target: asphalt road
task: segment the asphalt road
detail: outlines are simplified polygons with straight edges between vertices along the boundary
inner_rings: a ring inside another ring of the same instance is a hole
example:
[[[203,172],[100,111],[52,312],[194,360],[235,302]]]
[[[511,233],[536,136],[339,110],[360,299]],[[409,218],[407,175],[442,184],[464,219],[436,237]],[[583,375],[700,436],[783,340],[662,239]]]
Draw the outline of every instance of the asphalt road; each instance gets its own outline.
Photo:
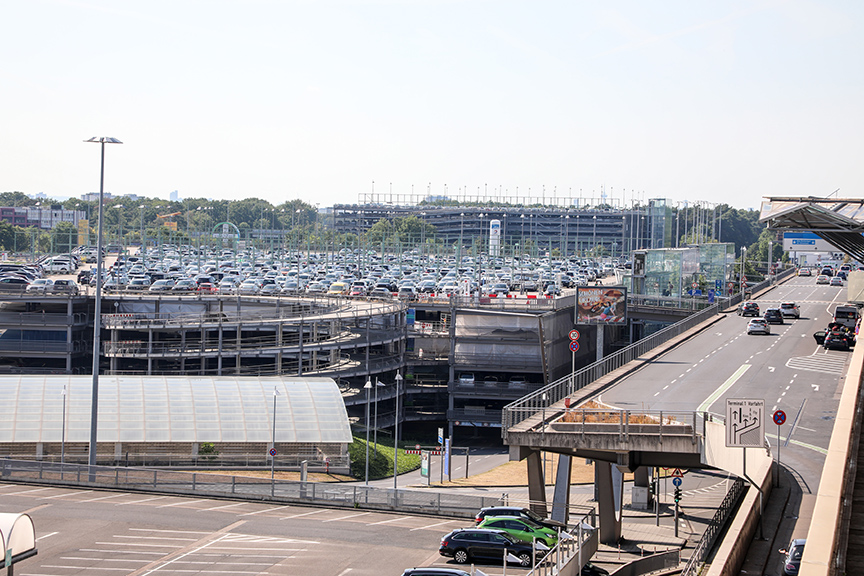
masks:
[[[723,415],[727,398],[765,398],[768,419],[775,410],[784,410],[788,419],[780,429],[782,463],[797,479],[803,495],[793,533],[793,538],[805,538],[840,397],[842,381],[851,354],[843,351],[827,351],[815,343],[812,334],[831,320],[834,307],[845,302],[846,289],[815,284],[815,278],[796,277],[770,291],[757,300],[762,311],[783,301],[796,301],[801,307],[801,320],[787,319],[784,325],[772,325],[772,335],[746,335],[746,326],[749,319],[730,314],[703,333],[674,349],[602,395],[600,400],[623,409],[678,410],[708,410]],[[766,430],[776,458],[778,429],[769,421]]]
[[[290,506],[222,500],[7,484],[0,484],[0,512],[27,512],[35,520],[38,555],[16,565],[17,576],[69,576],[86,574],[147,575],[152,574],[184,576],[200,574],[345,576],[400,575],[406,567],[450,564],[437,553],[440,538],[452,529],[469,525],[470,521],[404,514],[391,514],[353,510]],[[481,568],[490,575],[503,574],[503,567],[492,563]],[[528,571],[513,564],[507,567],[507,574],[522,575]]]

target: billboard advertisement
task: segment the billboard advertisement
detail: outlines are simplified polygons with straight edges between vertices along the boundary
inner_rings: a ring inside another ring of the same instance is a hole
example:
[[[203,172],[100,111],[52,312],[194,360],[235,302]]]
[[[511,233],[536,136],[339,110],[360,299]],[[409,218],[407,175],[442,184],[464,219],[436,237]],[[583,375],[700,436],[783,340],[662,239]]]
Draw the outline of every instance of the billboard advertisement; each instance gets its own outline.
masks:
[[[493,256],[500,256],[501,227],[501,220],[490,220],[489,241],[489,254]]]
[[[626,324],[626,310],[627,306],[626,293],[626,288],[622,286],[594,286],[592,287],[578,287],[576,303],[576,324]]]

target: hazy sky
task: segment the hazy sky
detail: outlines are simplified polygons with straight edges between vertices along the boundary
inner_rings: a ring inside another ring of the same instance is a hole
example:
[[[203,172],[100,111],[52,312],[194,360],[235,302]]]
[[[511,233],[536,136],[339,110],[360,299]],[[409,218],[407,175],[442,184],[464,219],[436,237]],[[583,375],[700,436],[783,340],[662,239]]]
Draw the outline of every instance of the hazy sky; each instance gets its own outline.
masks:
[[[92,136],[113,136],[125,143],[106,148],[106,191],[165,197],[176,188],[182,197],[239,198],[257,196],[276,203],[295,198],[323,206],[356,201],[361,191],[411,193],[488,189],[551,194],[589,196],[603,186],[615,196],[703,200],[756,208],[762,195],[862,195],[864,1],[845,1],[550,1],[466,0],[200,1],[6,0],[0,4],[2,67],[0,75],[0,190],[74,197],[99,188],[99,146],[81,142]]]

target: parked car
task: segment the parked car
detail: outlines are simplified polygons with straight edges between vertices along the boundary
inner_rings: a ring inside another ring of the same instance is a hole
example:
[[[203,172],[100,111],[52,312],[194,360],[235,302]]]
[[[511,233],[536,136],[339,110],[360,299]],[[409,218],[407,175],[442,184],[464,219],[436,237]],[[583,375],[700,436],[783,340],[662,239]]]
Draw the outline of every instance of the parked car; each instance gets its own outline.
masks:
[[[145,277],[143,278],[135,278],[131,279],[127,285],[127,291],[149,291],[151,284],[150,279]]]
[[[493,506],[480,509],[475,518],[475,522],[478,524],[482,522],[484,518],[494,516],[508,516],[524,518],[542,526],[555,530],[560,529],[564,530],[566,527],[563,523],[547,518],[543,518],[527,508],[512,506]]]
[[[193,292],[197,291],[197,284],[194,280],[188,279],[182,279],[177,281],[171,289],[172,292],[185,293]]]
[[[401,576],[472,576],[472,574],[463,570],[455,568],[435,567],[423,567],[419,568],[406,569]],[[475,568],[473,571],[473,576],[487,576],[485,573]]]
[[[462,386],[473,386],[475,383],[475,377],[473,373],[468,372],[460,373],[458,380],[458,384]]]
[[[8,276],[0,278],[0,292],[9,293],[9,292],[16,293],[23,293],[29,284],[29,280],[15,276]]]
[[[784,567],[784,575],[789,576],[796,576],[799,572],[800,564],[805,546],[806,542],[806,539],[795,539],[790,542],[788,549],[781,549],[778,551],[786,556],[783,563]]]
[[[763,318],[754,318],[749,321],[746,332],[748,335],[757,333],[771,335],[770,324]]]
[[[783,316],[779,308],[770,308],[765,310],[764,317],[765,321],[771,324],[784,324]]]
[[[149,288],[149,292],[160,292],[171,291],[175,283],[173,279],[160,279],[153,282]]]
[[[218,292],[218,288],[215,284],[208,282],[203,282],[198,285],[197,292],[200,294],[213,294]]]
[[[60,294],[79,295],[79,286],[74,280],[68,279],[56,279],[50,289],[49,292],[53,294]]]
[[[848,351],[854,344],[854,335],[844,328],[836,328],[825,331],[822,345],[826,349],[838,349]]]
[[[39,278],[34,280],[27,286],[25,292],[29,294],[37,293],[46,294],[50,292],[50,289],[54,283],[53,280],[45,278]]]
[[[535,548],[530,544],[518,540],[502,531],[485,529],[471,528],[467,529],[456,529],[442,538],[439,549],[439,555],[451,557],[459,564],[464,564],[476,559],[503,560],[505,550],[518,559],[518,563],[524,567],[531,566],[535,553],[538,558],[543,556],[546,546]]]
[[[240,294],[253,295],[258,294],[259,290],[259,286],[257,281],[253,279],[247,279],[242,282],[237,289],[237,293]]]
[[[783,317],[790,317],[800,319],[800,307],[794,302],[783,302],[780,306],[780,311]]]
[[[737,310],[737,314],[740,316],[753,316],[757,317],[760,316],[760,310],[758,305],[756,302],[748,301],[740,304]]]
[[[478,528],[484,528],[501,530],[521,541],[530,543],[535,539],[542,542],[551,549],[557,543],[558,539],[557,531],[542,526],[528,519],[510,516],[488,516],[488,514],[478,526]]]

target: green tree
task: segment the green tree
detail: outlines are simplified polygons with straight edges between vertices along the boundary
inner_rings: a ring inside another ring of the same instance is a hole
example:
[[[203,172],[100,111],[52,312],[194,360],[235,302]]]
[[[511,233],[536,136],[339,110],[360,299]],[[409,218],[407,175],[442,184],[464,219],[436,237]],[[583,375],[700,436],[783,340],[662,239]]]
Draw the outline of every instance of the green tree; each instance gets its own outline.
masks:
[[[50,231],[50,236],[52,247],[52,251],[56,253],[69,253],[77,244],[77,230],[73,224],[69,222],[60,222]]]

